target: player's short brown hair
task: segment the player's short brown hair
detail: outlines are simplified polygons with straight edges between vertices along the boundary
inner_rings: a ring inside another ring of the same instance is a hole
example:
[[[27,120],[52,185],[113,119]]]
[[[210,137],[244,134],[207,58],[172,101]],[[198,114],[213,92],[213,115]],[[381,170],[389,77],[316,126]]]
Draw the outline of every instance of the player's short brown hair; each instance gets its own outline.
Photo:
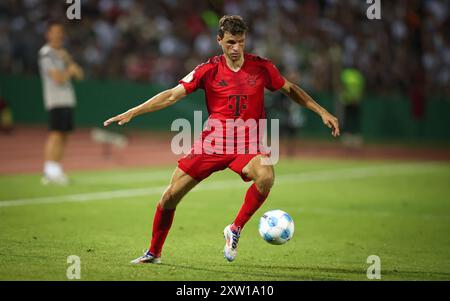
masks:
[[[240,35],[245,33],[248,29],[248,27],[241,16],[237,15],[226,15],[221,18],[219,22],[219,27],[218,34],[222,39],[224,36],[225,32],[229,32],[233,35]]]

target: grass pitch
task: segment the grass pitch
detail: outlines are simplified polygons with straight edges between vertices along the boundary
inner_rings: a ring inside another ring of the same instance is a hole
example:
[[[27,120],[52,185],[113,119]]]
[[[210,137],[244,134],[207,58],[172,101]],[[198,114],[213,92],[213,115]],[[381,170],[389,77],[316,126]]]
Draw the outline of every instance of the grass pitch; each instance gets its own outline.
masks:
[[[267,201],[246,226],[241,236],[237,259],[232,263],[227,263],[222,254],[224,242],[222,235],[223,228],[232,221],[240,207],[249,183],[243,183],[237,175],[228,170],[214,174],[186,196],[177,209],[173,226],[163,250],[163,264],[132,266],[129,261],[141,255],[148,245],[156,202],[169,180],[173,167],[162,169],[133,169],[109,171],[78,172],[70,174],[73,182],[69,187],[40,186],[40,174],[13,176],[0,176],[0,280],[66,280],[67,256],[76,255],[81,258],[81,280],[363,280],[367,280],[368,256],[376,255],[381,258],[381,280],[450,280],[450,163],[312,160],[294,161],[283,160],[275,167],[276,175],[275,185]],[[283,209],[293,217],[296,227],[293,239],[285,245],[275,246],[264,242],[257,232],[258,221],[263,212],[273,209]]]

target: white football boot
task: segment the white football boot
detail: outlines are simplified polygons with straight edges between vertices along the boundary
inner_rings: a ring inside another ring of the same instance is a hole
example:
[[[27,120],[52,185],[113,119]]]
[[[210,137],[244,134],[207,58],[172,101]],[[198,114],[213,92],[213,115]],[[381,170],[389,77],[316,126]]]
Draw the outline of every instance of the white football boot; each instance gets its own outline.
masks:
[[[43,185],[47,185],[54,184],[64,186],[69,184],[69,180],[66,174],[63,173],[56,176],[50,176],[45,174],[41,179],[42,186]]]
[[[42,179],[41,178],[41,183],[44,185],[54,184],[59,185],[65,185],[69,184],[69,180],[66,174],[65,174],[61,164],[59,162],[51,161],[46,161],[44,164],[44,175]]]
[[[225,227],[224,231],[225,245],[223,253],[224,253],[224,257],[230,262],[234,260],[237,254],[237,245],[239,240],[240,234],[240,229],[237,230],[239,231],[232,231],[231,229],[231,225],[229,225]]]
[[[156,257],[149,251],[145,251],[143,256],[139,257],[135,259],[130,262],[132,264],[142,264],[147,263],[160,264],[161,262],[161,257]]]

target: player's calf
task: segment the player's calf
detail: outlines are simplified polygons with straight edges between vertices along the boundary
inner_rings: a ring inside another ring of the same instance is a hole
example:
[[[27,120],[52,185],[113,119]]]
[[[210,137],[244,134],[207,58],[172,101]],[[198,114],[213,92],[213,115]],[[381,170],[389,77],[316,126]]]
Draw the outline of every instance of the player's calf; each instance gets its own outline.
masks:
[[[272,187],[275,180],[275,176],[272,168],[270,167],[265,167],[267,168],[262,168],[256,171],[252,179],[255,183],[256,187],[261,194],[265,195],[269,194],[270,190]]]
[[[274,176],[272,172],[267,171],[267,172],[262,173],[255,178],[254,182],[259,192],[263,195],[268,195],[274,183]]]
[[[172,185],[171,183],[166,189],[163,194],[159,203],[159,206],[164,209],[175,209],[181,199],[179,199],[175,198]]]
[[[262,155],[258,155],[251,160],[243,169],[242,172],[245,176],[254,181],[255,184],[259,192],[264,195],[268,195],[272,186],[273,186],[275,177],[273,167],[272,165],[263,165],[260,161],[265,157]]]

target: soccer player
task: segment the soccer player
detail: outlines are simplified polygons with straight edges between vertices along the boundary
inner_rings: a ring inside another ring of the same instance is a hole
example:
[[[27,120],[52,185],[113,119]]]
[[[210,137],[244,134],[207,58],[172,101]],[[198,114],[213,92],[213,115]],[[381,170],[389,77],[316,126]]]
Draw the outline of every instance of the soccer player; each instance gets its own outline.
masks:
[[[143,103],[121,114],[104,121],[105,126],[115,122],[122,126],[138,115],[159,110],[174,104],[188,94],[200,88],[205,90],[206,102],[209,114],[208,122],[215,120],[223,124],[230,120],[242,119],[246,121],[252,119],[257,121],[265,117],[264,108],[264,88],[274,91],[280,90],[294,101],[314,111],[321,117],[324,124],[332,129],[332,136],[340,135],[338,120],[318,104],[298,86],[284,78],[270,61],[244,52],[247,27],[241,16],[225,16],[220,19],[217,40],[223,51],[222,55],[211,58],[205,63],[198,66],[192,72],[182,79],[176,87],[162,92]],[[253,152],[243,151],[223,153],[201,142],[210,138],[218,141],[222,138],[226,140],[240,135],[226,134],[221,137],[214,136],[212,129],[207,126],[199,139],[195,142],[191,152],[179,160],[169,185],[158,202],[154,218],[150,248],[140,257],[130,262],[135,264],[146,263],[160,263],[162,247],[171,227],[177,205],[191,189],[214,172],[228,168],[239,174],[244,181],[254,181],[246,193],[243,204],[233,222],[224,229],[225,244],[224,255],[228,261],[233,261],[237,253],[237,246],[240,234],[245,225],[266,199],[274,182],[274,171],[272,165],[263,163],[263,158],[268,159],[259,149]],[[197,152],[199,144],[201,152]]]
[[[49,132],[45,146],[44,155],[45,153],[44,174],[42,181],[43,184],[55,183],[56,184],[67,184],[68,180],[66,175],[63,170],[61,163],[69,132],[73,130],[74,125],[73,116],[73,111],[76,104],[75,94],[71,82],[72,78],[79,79],[83,79],[83,71],[81,67],[73,61],[67,50],[63,48],[64,38],[64,29],[62,24],[56,21],[49,21],[46,32],[46,39],[47,43],[39,50],[39,58],[38,60],[43,87],[45,109],[48,111],[49,119]]]

